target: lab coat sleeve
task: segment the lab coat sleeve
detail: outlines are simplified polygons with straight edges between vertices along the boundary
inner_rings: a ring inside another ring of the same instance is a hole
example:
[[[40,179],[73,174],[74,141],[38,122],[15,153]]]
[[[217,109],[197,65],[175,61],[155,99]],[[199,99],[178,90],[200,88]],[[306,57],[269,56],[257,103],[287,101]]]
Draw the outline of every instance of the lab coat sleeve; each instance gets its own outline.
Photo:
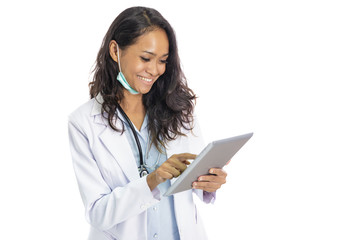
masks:
[[[73,165],[82,199],[85,206],[85,213],[87,221],[93,226],[101,230],[107,230],[118,224],[144,212],[149,207],[159,202],[160,198],[160,193],[157,188],[151,192],[149,188],[145,177],[130,182],[122,187],[110,188],[103,178],[92,153],[87,135],[85,133],[86,126],[81,126],[69,117],[69,131],[70,149],[73,160]]]
[[[213,204],[215,202],[216,198],[216,192],[207,192],[199,189],[195,189],[193,190],[195,194],[199,197],[199,199],[205,203],[211,203]]]

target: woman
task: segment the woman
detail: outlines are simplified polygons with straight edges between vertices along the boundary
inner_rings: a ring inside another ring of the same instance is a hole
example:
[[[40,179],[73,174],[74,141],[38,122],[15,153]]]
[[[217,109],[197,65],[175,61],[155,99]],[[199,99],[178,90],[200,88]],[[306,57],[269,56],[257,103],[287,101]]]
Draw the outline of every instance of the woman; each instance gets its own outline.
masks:
[[[86,217],[91,226],[89,238],[98,240],[109,239],[207,239],[197,212],[192,192],[196,193],[205,203],[215,201],[215,192],[226,181],[226,173],[221,169],[210,169],[211,175],[201,176],[193,185],[193,190],[185,191],[169,197],[162,196],[171,184],[170,180],[180,175],[190,162],[203,147],[198,129],[193,114],[195,95],[188,87],[180,66],[175,35],[169,23],[156,10],[142,7],[133,7],[125,10],[114,20],[105,37],[98,55],[93,80],[90,84],[91,100],[79,108],[69,116],[69,128],[70,146],[74,167],[86,213]]]

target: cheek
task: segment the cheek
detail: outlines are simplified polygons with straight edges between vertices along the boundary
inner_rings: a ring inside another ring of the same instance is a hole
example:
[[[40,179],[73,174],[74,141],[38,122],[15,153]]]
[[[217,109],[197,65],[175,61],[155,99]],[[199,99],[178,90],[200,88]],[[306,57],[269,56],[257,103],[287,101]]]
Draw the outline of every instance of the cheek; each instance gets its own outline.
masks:
[[[160,66],[159,69],[159,75],[165,74],[164,73],[166,69],[166,64],[164,64]]]
[[[122,62],[121,63],[122,71],[126,73],[127,73],[128,76],[135,74],[141,71],[142,68],[143,70],[142,64],[138,61],[134,59],[126,59]]]
[[[132,69],[133,73],[138,74],[143,72],[144,70],[145,72],[146,66],[140,62],[134,62],[133,67],[132,65]]]

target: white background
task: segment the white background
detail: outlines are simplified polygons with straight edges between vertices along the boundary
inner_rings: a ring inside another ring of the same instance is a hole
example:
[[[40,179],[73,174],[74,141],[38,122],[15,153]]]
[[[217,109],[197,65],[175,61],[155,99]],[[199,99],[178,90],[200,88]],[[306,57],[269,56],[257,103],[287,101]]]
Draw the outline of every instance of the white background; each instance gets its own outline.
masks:
[[[228,182],[218,193],[216,205],[199,205],[210,239],[242,239],[247,240],[278,239],[360,239],[360,96],[359,92],[360,68],[360,8],[356,1],[336,0],[268,1],[263,0],[241,1],[61,1],[23,1],[0,2],[0,72],[1,102],[0,133],[1,138],[0,197],[0,239],[86,239],[88,229],[72,166],[67,137],[67,115],[88,99],[88,85],[91,70],[102,40],[110,24],[121,11],[130,6],[143,5],[157,8],[172,25],[176,31],[182,64],[189,83],[199,97],[197,108],[206,142],[253,131],[255,135],[236,156],[226,169],[229,175]]]

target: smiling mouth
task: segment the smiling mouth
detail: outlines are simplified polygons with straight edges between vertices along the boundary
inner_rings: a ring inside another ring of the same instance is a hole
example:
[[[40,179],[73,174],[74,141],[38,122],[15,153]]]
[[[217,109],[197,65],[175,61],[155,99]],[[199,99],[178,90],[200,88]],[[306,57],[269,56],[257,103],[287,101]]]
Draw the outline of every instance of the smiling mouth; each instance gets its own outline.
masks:
[[[141,77],[143,76],[138,76],[138,78],[146,82],[152,82],[153,79],[149,78]]]

